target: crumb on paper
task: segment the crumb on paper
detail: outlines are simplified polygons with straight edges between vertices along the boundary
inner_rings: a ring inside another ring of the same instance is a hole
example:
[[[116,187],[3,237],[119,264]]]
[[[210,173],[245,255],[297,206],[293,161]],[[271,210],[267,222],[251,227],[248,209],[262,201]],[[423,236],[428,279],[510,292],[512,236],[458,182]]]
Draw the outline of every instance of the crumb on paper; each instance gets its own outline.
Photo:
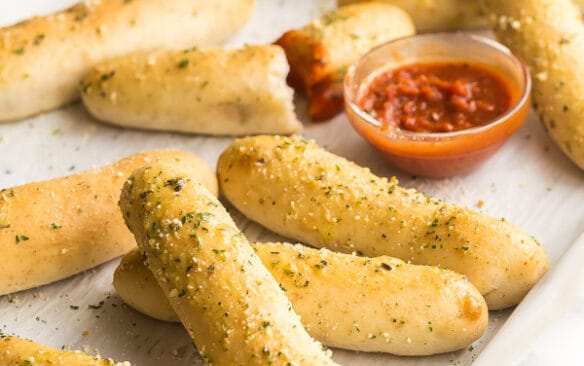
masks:
[[[8,303],[18,304],[20,301],[19,297],[16,295],[7,295],[6,300],[7,298]]]
[[[476,204],[476,206],[480,209],[482,209],[484,207],[485,203],[482,199],[479,199]]]

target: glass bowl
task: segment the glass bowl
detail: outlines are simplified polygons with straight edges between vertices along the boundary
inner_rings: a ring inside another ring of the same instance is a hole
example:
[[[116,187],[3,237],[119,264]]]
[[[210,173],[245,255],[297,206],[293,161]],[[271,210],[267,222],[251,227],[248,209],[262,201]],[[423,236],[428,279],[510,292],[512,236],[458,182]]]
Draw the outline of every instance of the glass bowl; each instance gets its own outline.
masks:
[[[348,69],[344,82],[345,111],[354,129],[379,150],[390,164],[400,169],[420,176],[435,177],[444,177],[468,174],[477,168],[496,152],[505,142],[526,120],[530,106],[531,79],[525,65],[504,46],[493,40],[484,37],[459,33],[438,33],[412,36],[391,41],[371,50],[354,65]],[[466,62],[486,65],[502,77],[508,86],[511,97],[511,106],[503,115],[484,125],[454,132],[414,132],[393,127],[382,127],[382,123],[360,108],[356,101],[362,96],[371,80],[381,72],[414,63],[451,62]]]

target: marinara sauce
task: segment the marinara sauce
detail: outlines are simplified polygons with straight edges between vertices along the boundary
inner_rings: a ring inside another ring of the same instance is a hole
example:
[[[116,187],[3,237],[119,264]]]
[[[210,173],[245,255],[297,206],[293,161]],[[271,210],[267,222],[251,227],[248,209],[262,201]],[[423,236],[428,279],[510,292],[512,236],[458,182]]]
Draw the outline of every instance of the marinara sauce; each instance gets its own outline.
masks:
[[[497,72],[481,64],[464,62],[427,63],[411,64],[382,72],[371,81],[358,103],[361,108],[382,123],[383,129],[391,126],[410,131],[439,133],[457,131],[487,124],[503,114],[512,106],[512,96],[509,86]]]

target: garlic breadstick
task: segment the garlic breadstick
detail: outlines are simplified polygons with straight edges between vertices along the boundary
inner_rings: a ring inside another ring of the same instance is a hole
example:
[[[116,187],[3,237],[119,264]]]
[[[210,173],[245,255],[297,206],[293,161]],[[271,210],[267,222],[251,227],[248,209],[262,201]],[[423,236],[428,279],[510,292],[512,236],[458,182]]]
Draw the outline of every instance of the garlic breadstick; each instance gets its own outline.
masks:
[[[487,19],[479,4],[480,0],[377,0],[401,8],[411,15],[417,30],[421,32],[443,31],[482,28],[487,28]],[[371,0],[337,0],[338,6],[343,6],[351,4],[366,2]],[[575,4],[579,6],[580,11],[584,10],[584,0],[573,0]],[[510,0],[509,2],[518,2]]]
[[[367,256],[390,255],[416,264],[435,265],[465,274],[484,296],[490,309],[500,309],[517,304],[548,269],[548,259],[543,249],[530,235],[503,219],[498,219],[435,199],[411,189],[403,189],[395,181],[376,176],[364,168],[320,148],[313,142],[298,137],[256,136],[237,140],[221,154],[217,167],[220,190],[232,204],[249,218],[279,234],[310,245],[345,252],[357,252]]]
[[[488,313],[484,299],[465,277],[454,272],[435,267],[411,265],[390,257],[367,258],[283,243],[257,243],[252,246],[266,267],[283,288],[307,330],[315,338],[328,346],[368,352],[384,352],[402,355],[425,355],[454,351],[466,347],[479,338],[486,328],[488,321]],[[114,285],[118,293],[127,304],[146,314],[165,321],[178,321],[177,317],[152,274],[144,264],[142,255],[137,249],[125,255],[114,275]]]
[[[132,155],[110,165],[65,177],[0,190],[0,267],[0,295],[28,289],[62,279],[93,267],[126,253],[135,247],[135,241],[125,226],[117,205],[118,198],[125,180],[132,171],[147,164],[163,163],[188,169],[211,189],[216,189],[217,184],[214,172],[202,159],[184,152],[173,150],[159,150]]]
[[[0,28],[0,122],[23,118],[56,108],[78,99],[79,95],[77,85],[86,72],[96,63],[131,52],[151,50],[161,48],[181,48],[219,44],[235,33],[246,22],[253,12],[255,0],[93,0],[82,1],[68,9],[49,15],[30,18],[12,26]]]
[[[535,110],[548,133],[562,151],[567,156],[580,168],[584,170],[584,73],[584,27],[580,13],[571,0],[529,0],[523,1],[483,0],[483,5],[497,38],[527,63],[531,72],[533,84],[532,96]]]
[[[215,197],[183,170],[161,165],[136,170],[125,184],[120,200],[120,207],[128,226],[134,235],[140,249],[146,257],[147,264],[205,360],[210,364],[219,366],[252,365],[335,365],[318,342],[314,341],[304,329],[283,291],[261,262],[242,233],[238,230],[227,212]]]
[[[412,18],[417,30],[421,32],[453,30],[460,29],[483,27],[486,26],[486,21],[481,11],[477,0],[377,0],[385,3],[399,7],[406,11]],[[337,3],[341,6],[358,3],[362,3],[371,0],[338,0]]]
[[[288,134],[300,131],[303,127],[294,114],[293,91],[286,84],[286,77],[289,69],[284,52],[279,46],[248,46],[236,50],[217,49],[174,51],[164,51],[132,54],[96,65],[80,83],[82,99],[89,112],[97,118],[107,122],[125,127],[216,135],[242,135],[264,133]]]
[[[11,336],[0,338],[0,365],[7,366],[131,366],[130,362],[116,362],[110,359],[105,359],[98,356],[92,356],[80,351],[66,351],[55,349],[26,339],[22,339]]]

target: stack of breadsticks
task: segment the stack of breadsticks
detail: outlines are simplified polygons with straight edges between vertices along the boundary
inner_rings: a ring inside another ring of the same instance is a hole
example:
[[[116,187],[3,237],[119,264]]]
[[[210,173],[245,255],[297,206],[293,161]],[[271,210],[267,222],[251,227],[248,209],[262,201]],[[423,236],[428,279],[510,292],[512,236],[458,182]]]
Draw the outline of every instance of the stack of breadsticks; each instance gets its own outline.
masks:
[[[192,155],[175,151],[155,151],[130,157],[110,166],[64,178],[3,190],[0,220],[3,224],[0,249],[11,257],[27,258],[17,264],[1,264],[2,294],[25,289],[70,276],[126,252],[113,281],[122,298],[135,308],[158,319],[182,321],[203,356],[219,365],[283,363],[327,364],[331,362],[313,337],[329,346],[402,355],[426,355],[462,349],[480,337],[487,325],[488,311],[516,305],[547,270],[547,256],[534,239],[510,223],[439,201],[402,187],[298,137],[260,136],[238,140],[224,151],[218,163],[218,180],[224,197],[249,218],[282,235],[322,249],[283,243],[249,243],[215,196],[218,184],[210,168]],[[120,210],[115,207],[121,190]]]

